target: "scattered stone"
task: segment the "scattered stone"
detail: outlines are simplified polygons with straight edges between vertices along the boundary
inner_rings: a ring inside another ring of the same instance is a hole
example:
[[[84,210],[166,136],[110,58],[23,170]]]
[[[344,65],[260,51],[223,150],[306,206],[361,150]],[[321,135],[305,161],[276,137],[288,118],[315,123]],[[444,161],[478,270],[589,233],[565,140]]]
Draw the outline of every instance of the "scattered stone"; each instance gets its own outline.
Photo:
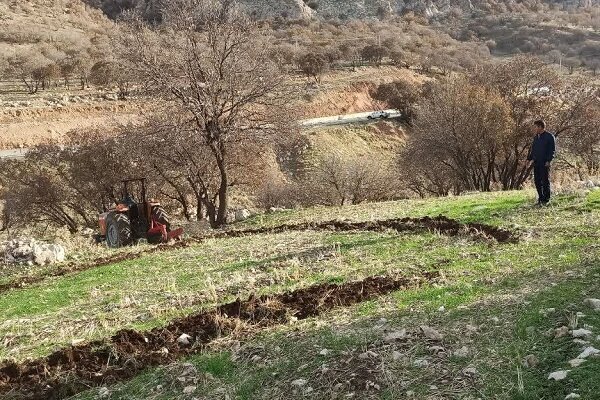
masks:
[[[528,355],[524,358],[522,363],[524,367],[528,368],[532,368],[537,366],[539,362],[538,358],[535,355],[531,354],[529,355]]]
[[[197,387],[195,386],[187,386],[183,389],[183,393],[187,395],[191,394],[195,392]]]
[[[326,349],[322,349],[319,353],[319,355],[323,356],[327,356],[330,352],[330,350]]]
[[[466,346],[464,346],[459,349],[455,350],[453,353],[454,356],[464,358],[469,356],[469,348]]]
[[[569,332],[569,328],[566,326],[562,326],[560,327],[555,329],[554,332],[554,337],[556,338],[560,338],[566,336]]]
[[[584,345],[590,344],[589,343],[589,342],[585,340],[577,338],[573,339],[573,342],[577,344]]]
[[[463,370],[463,374],[467,376],[473,376],[477,375],[477,371],[476,368],[472,367],[468,367]]]
[[[574,399],[578,399],[582,397],[578,394],[574,393],[571,393],[565,397],[565,400]]]
[[[302,387],[302,386],[306,385],[307,381],[307,380],[301,378],[293,381],[291,383],[292,386]]]
[[[410,390],[406,392],[406,396],[408,397],[412,397],[416,394],[415,393],[414,391],[410,391]]]
[[[418,359],[413,362],[413,364],[414,366],[420,368],[424,368],[428,366],[429,366],[429,361],[428,361],[424,359]]]
[[[445,352],[445,348],[440,346],[431,346],[427,348],[433,353],[436,354],[443,352]]]
[[[557,381],[559,381],[565,379],[570,370],[561,370],[549,374],[548,379],[549,380],[553,379]]]
[[[572,336],[576,338],[584,338],[588,337],[592,335],[592,332],[586,329],[580,328],[582,329],[573,330],[572,332]]]
[[[490,320],[491,321],[496,324],[498,324],[500,321],[501,320],[497,317],[491,317]]]
[[[250,360],[251,362],[256,363],[257,363],[262,360],[262,357],[258,355],[253,355]]]
[[[586,361],[585,359],[576,358],[569,361],[569,365],[574,368],[578,367]]]
[[[600,311],[600,299],[590,298],[588,298],[584,300],[584,304],[587,305],[596,311]]]
[[[394,361],[398,361],[402,359],[403,358],[402,353],[401,353],[397,351],[393,351],[392,356],[392,357]]]
[[[360,354],[358,357],[358,358],[363,359],[373,358],[378,357],[378,354],[370,350]]]
[[[182,345],[186,345],[186,346],[190,344],[190,340],[193,338],[189,335],[184,333],[185,334],[180,335],[178,339],[177,340],[178,343]]]
[[[526,328],[526,332],[528,336],[533,336],[535,334],[536,330],[536,328],[532,326],[530,326]]]
[[[420,328],[425,337],[432,340],[436,340],[437,341],[442,340],[443,337],[441,333],[440,333],[436,330],[428,326],[422,325],[424,326],[420,326]]]
[[[244,221],[252,216],[252,214],[249,210],[245,209],[235,210],[235,221],[238,222]]]
[[[105,398],[110,396],[110,392],[108,388],[106,387],[101,387],[99,390],[98,394],[100,398]]]
[[[438,312],[443,312],[445,311],[445,307],[443,306],[441,306],[438,308]]]
[[[61,262],[65,261],[65,249],[62,245],[44,243],[33,239],[14,239],[0,244],[0,253],[6,263],[12,263],[32,265],[34,264],[43,265]]]
[[[392,342],[397,340],[401,340],[406,338],[406,329],[402,329],[400,330],[394,331],[389,333],[384,337],[384,341],[388,342]]]
[[[590,347],[586,347],[583,351],[577,358],[582,359],[584,359],[590,356],[594,356],[598,354],[600,354],[600,350],[597,349],[593,347],[589,346]]]

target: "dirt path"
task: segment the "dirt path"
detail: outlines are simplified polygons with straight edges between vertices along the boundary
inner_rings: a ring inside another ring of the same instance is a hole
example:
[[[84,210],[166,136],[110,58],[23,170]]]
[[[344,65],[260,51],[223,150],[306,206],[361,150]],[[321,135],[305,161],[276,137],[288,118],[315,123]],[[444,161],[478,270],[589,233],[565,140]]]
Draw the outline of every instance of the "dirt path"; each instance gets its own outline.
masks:
[[[480,239],[487,240],[491,239],[501,243],[513,243],[518,241],[518,237],[510,231],[489,225],[476,223],[470,223],[464,224],[441,215],[437,217],[408,218],[361,222],[331,221],[317,223],[313,222],[294,224],[286,224],[274,227],[268,227],[251,229],[219,231],[200,237],[192,238],[172,245],[162,244],[137,253],[127,253],[104,257],[88,263],[71,263],[42,275],[21,277],[11,282],[0,285],[0,294],[9,290],[21,288],[43,281],[48,278],[62,276],[120,262],[139,258],[147,254],[184,248],[211,238],[222,238],[241,237],[262,234],[273,234],[291,231],[302,231],[311,230],[348,232],[349,231],[377,231],[393,230],[400,232],[421,232],[428,231],[453,236],[464,234]]]
[[[395,291],[418,286],[436,279],[439,274],[433,272],[414,277],[370,277],[364,280],[342,284],[322,284],[271,296],[251,297],[247,300],[239,300],[210,310],[172,321],[169,325],[144,332],[129,330],[120,330],[110,339],[62,349],[46,357],[21,364],[8,363],[0,368],[0,395],[9,393],[16,398],[39,399],[58,399],[70,396],[94,386],[110,384],[130,378],[149,366],[163,365],[185,356],[200,352],[206,344],[217,338],[229,335],[240,330],[241,326],[255,330],[287,323],[292,317],[303,319],[316,316],[333,308],[349,306]],[[192,337],[189,344],[182,344],[177,340],[183,333]]]

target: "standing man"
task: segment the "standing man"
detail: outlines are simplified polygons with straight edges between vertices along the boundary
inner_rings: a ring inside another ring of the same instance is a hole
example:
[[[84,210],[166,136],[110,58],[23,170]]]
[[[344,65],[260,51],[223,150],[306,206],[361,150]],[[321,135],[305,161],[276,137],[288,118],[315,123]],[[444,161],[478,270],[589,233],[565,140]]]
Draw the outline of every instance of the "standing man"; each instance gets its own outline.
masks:
[[[547,205],[550,200],[551,191],[550,190],[550,166],[555,154],[555,138],[553,134],[545,130],[547,124],[542,120],[536,120],[533,125],[533,131],[535,134],[531,150],[527,159],[532,162],[534,174],[534,180],[538,195],[538,205]]]

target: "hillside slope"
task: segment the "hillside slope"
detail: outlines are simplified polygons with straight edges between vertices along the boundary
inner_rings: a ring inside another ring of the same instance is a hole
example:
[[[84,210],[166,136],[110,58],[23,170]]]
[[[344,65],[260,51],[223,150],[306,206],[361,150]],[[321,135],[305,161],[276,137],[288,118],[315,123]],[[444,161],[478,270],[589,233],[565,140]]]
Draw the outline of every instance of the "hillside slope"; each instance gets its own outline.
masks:
[[[112,24],[101,11],[88,6],[79,0],[5,0],[0,3],[0,54],[8,52],[15,46],[29,47],[35,44],[47,44],[57,47],[65,48],[72,47],[89,47],[94,39],[104,35]]]
[[[0,347],[0,359],[22,362],[31,357],[52,370],[58,362],[67,369],[55,374],[25,376],[26,367],[0,369],[0,393],[14,387],[14,395],[47,381],[65,393],[81,392],[76,399],[288,399],[488,399],[492,400],[537,399],[563,400],[572,392],[584,399],[595,399],[599,389],[600,357],[592,356],[600,344],[600,314],[593,308],[600,297],[598,231],[600,227],[600,191],[557,196],[549,208],[532,207],[533,192],[520,191],[339,207],[322,207],[258,215],[237,227],[245,232],[221,236],[112,263],[95,265],[63,275],[50,275],[33,284],[0,293],[0,333],[5,339]],[[441,214],[457,220],[462,228],[453,233],[445,231],[379,229],[391,218],[434,216]],[[500,226],[518,240],[501,242],[485,235],[487,225],[466,229],[468,222]],[[567,379],[548,380],[550,373],[569,370]],[[391,278],[404,282],[400,287],[386,284]],[[41,358],[60,348],[64,352],[47,359]],[[347,297],[337,298],[344,288],[349,288]]]

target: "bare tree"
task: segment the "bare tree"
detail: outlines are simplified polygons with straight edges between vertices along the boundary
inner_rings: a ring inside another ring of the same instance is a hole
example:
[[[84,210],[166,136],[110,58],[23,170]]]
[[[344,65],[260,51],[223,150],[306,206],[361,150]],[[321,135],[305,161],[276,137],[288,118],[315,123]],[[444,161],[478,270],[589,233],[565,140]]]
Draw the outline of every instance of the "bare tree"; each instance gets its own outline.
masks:
[[[506,137],[510,136],[511,122],[508,107],[497,93],[487,91],[483,88],[471,84],[464,79],[458,79],[436,86],[420,107],[418,116],[415,122],[415,129],[408,142],[405,155],[422,168],[429,168],[433,174],[448,170],[451,174],[447,179],[459,190],[477,189],[483,191],[490,191],[495,180],[496,162]]]
[[[400,80],[395,82],[380,84],[370,95],[377,100],[386,102],[389,107],[399,110],[402,114],[402,118],[406,123],[411,124],[414,116],[414,110],[415,106],[421,97],[421,88],[418,86],[409,82]]]
[[[329,62],[327,58],[324,54],[310,52],[305,54],[298,59],[298,65],[304,74],[309,78],[314,78],[317,83],[321,83],[321,75],[328,70],[329,66]]]
[[[284,120],[280,117],[287,94],[285,83],[279,68],[269,57],[269,47],[256,26],[231,0],[170,0],[165,2],[162,14],[164,23],[157,27],[150,26],[139,19],[131,19],[122,54],[131,63],[136,75],[141,78],[148,91],[157,95],[173,106],[200,140],[198,151],[208,150],[218,170],[217,187],[214,193],[209,186],[202,187],[202,200],[212,226],[217,227],[226,223],[229,189],[232,183],[230,179],[231,155],[236,147],[265,140],[282,131]]]

